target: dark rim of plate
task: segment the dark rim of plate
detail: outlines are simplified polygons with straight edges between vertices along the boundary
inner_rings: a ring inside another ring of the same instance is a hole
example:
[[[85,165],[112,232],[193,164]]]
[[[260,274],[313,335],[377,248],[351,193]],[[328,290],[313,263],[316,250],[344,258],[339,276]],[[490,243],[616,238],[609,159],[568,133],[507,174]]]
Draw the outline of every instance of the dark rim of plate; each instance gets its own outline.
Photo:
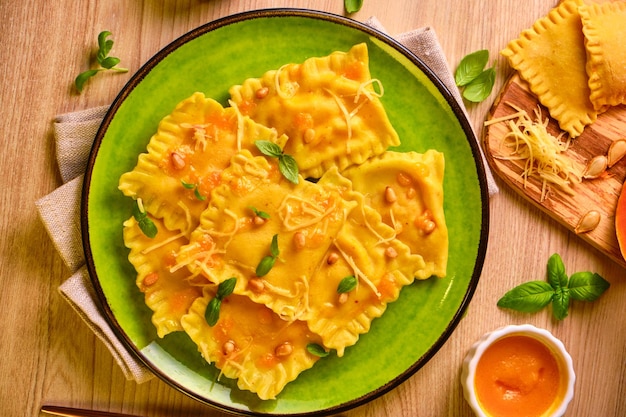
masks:
[[[379,397],[395,388],[414,374],[429,361],[444,344],[457,326],[472,298],[480,276],[485,258],[489,225],[489,212],[487,182],[481,153],[472,128],[462,108],[445,85],[425,63],[401,44],[386,34],[364,24],[346,17],[326,12],[291,8],[277,8],[243,12],[218,19],[196,28],[174,40],[151,58],[136,72],[116,97],[102,121],[97,133],[90,153],[84,178],[80,211],[82,238],[88,272],[97,294],[100,308],[114,332],[137,358],[162,380],[181,392],[201,402],[221,410],[238,415],[257,416],[268,416],[277,415],[294,417],[303,416],[325,416],[342,412],[361,406]],[[92,172],[101,143],[111,122],[120,106],[126,98],[151,70],[173,51],[192,40],[216,29],[250,19],[284,17],[319,19],[342,25],[359,30],[384,42],[398,51],[411,61],[419,70],[423,72],[438,89],[454,112],[468,140],[474,158],[481,191],[482,221],[478,252],[471,279],[465,296],[449,325],[432,347],[409,368],[388,383],[367,394],[340,405],[317,411],[292,414],[283,414],[261,413],[236,409],[200,396],[188,390],[172,379],[144,356],[121,328],[109,306],[97,276],[90,245],[88,217],[88,203]]]

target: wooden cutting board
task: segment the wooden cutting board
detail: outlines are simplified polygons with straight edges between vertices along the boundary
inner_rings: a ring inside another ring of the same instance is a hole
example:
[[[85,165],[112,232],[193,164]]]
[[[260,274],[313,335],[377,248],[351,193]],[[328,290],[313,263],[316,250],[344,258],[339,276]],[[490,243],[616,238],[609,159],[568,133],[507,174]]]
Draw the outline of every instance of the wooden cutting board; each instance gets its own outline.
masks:
[[[597,228],[590,232],[577,235],[604,253],[610,258],[626,268],[626,263],[620,251],[615,232],[615,213],[617,201],[626,176],[626,157],[609,169],[603,177],[591,180],[585,179],[579,184],[572,186],[576,195],[570,196],[555,187],[551,187],[545,199],[541,201],[541,182],[535,179],[529,179],[525,185],[521,176],[523,162],[498,159],[509,154],[510,150],[502,145],[503,138],[509,131],[508,125],[502,121],[484,127],[483,138],[486,158],[494,173],[529,201],[573,232],[581,217],[591,210],[597,210],[601,215],[601,220]],[[600,115],[594,124],[587,126],[582,135],[574,139],[566,153],[582,172],[590,159],[598,155],[606,154],[612,141],[626,137],[626,106],[617,106]],[[537,98],[531,93],[527,84],[516,73],[509,79],[490,110],[487,120],[497,119],[517,112],[507,102],[524,109],[533,120],[538,104]],[[556,136],[561,132],[556,121],[549,118],[548,132]],[[540,107],[543,120],[550,117],[546,108]]]

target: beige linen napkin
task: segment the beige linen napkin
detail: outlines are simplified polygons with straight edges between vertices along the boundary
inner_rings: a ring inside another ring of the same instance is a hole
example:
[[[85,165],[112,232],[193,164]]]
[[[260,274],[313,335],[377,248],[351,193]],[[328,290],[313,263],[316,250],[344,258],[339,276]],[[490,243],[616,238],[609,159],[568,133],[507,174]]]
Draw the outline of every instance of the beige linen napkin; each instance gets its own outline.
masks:
[[[83,177],[94,137],[102,119],[108,109],[108,105],[97,108],[61,115],[54,120],[54,129],[59,169],[64,184],[56,190],[36,202],[36,206],[43,222],[57,250],[72,274],[59,288],[60,293],[76,311],[101,341],[106,345],[128,379],[141,383],[151,379],[153,375],[145,365],[118,339],[101,312],[98,300],[86,269],[80,227],[80,203]],[[423,60],[443,81],[459,103],[461,108],[465,108],[451,72],[433,29],[426,27],[399,35],[396,39]],[[487,174],[489,194],[493,195],[498,189],[487,166],[483,161]],[[384,33],[384,29],[376,18],[372,17],[365,23]]]

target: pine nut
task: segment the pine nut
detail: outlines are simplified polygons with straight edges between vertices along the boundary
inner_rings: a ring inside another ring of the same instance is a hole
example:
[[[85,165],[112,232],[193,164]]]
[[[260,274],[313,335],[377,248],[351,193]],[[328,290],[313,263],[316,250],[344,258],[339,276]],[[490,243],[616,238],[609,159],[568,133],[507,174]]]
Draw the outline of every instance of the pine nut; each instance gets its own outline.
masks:
[[[265,285],[262,279],[258,278],[253,278],[248,281],[248,287],[252,292],[257,293],[262,293],[264,290]]]
[[[335,252],[331,252],[333,253],[330,253],[327,259],[327,263],[328,265],[332,265],[336,263],[339,259],[339,255]]]
[[[297,249],[301,249],[305,247],[306,243],[306,237],[304,233],[300,232],[296,232],[293,237],[294,244]]]
[[[268,94],[269,92],[269,88],[267,87],[263,87],[256,90],[255,95],[257,99],[261,99],[265,98]]]
[[[231,340],[229,340],[225,342],[222,347],[222,353],[226,356],[234,352],[235,348],[235,343]]]
[[[392,259],[397,257],[398,255],[396,249],[391,246],[390,246],[385,249],[385,256]]]
[[[149,287],[153,285],[158,281],[159,277],[158,273],[154,272],[147,274],[144,278],[142,282],[144,286]]]
[[[175,152],[172,152],[171,156],[171,160],[172,164],[175,169],[180,170],[184,169],[186,165],[186,163],[183,157],[179,154]]]
[[[384,193],[385,199],[386,202],[391,204],[397,201],[397,197],[395,191],[392,187],[388,186],[385,189]]]
[[[341,293],[340,295],[339,293],[338,302],[341,304],[345,304],[347,302],[348,298],[348,293]]]
[[[293,346],[288,342],[284,342],[276,347],[274,352],[277,357],[285,357],[290,355],[293,351]]]

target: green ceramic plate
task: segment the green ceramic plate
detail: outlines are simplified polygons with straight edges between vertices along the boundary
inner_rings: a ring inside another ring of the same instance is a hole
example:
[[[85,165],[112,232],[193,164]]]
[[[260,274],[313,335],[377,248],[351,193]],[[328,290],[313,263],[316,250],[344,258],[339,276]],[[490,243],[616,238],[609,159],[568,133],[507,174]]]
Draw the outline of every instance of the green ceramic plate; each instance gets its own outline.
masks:
[[[137,72],[112,105],[97,135],[85,176],[82,215],[83,238],[89,270],[107,318],[122,340],[155,374],[191,397],[224,410],[247,415],[321,415],[335,413],[358,406],[391,390],[421,368],[442,346],[461,319],[477,284],[486,251],[488,224],[487,192],[483,168],[470,127],[461,110],[441,83],[422,62],[390,38],[355,21],[338,16],[303,10],[282,9],[251,12],[228,17],[197,28],[166,47]],[[445,153],[446,167],[444,185],[446,217],[450,235],[448,277],[417,282],[403,290],[400,299],[389,306],[384,316],[374,321],[371,330],[341,358],[332,355],[322,360],[286,387],[275,401],[261,401],[253,394],[237,390],[235,382],[222,378],[216,382],[218,371],[202,360],[195,346],[184,333],[173,334],[159,340],[150,319],[150,314],[135,284],[135,273],[128,260],[122,237],[122,222],[130,216],[133,202],[117,190],[119,175],[134,168],[138,155],[144,150],[160,119],[169,113],[179,101],[199,90],[227,106],[228,87],[290,62],[301,62],[312,56],[324,56],[336,50],[346,50],[360,41],[368,44],[372,77],[382,80],[385,90],[383,101],[390,119],[402,139],[400,150],[424,151],[434,148]]]

